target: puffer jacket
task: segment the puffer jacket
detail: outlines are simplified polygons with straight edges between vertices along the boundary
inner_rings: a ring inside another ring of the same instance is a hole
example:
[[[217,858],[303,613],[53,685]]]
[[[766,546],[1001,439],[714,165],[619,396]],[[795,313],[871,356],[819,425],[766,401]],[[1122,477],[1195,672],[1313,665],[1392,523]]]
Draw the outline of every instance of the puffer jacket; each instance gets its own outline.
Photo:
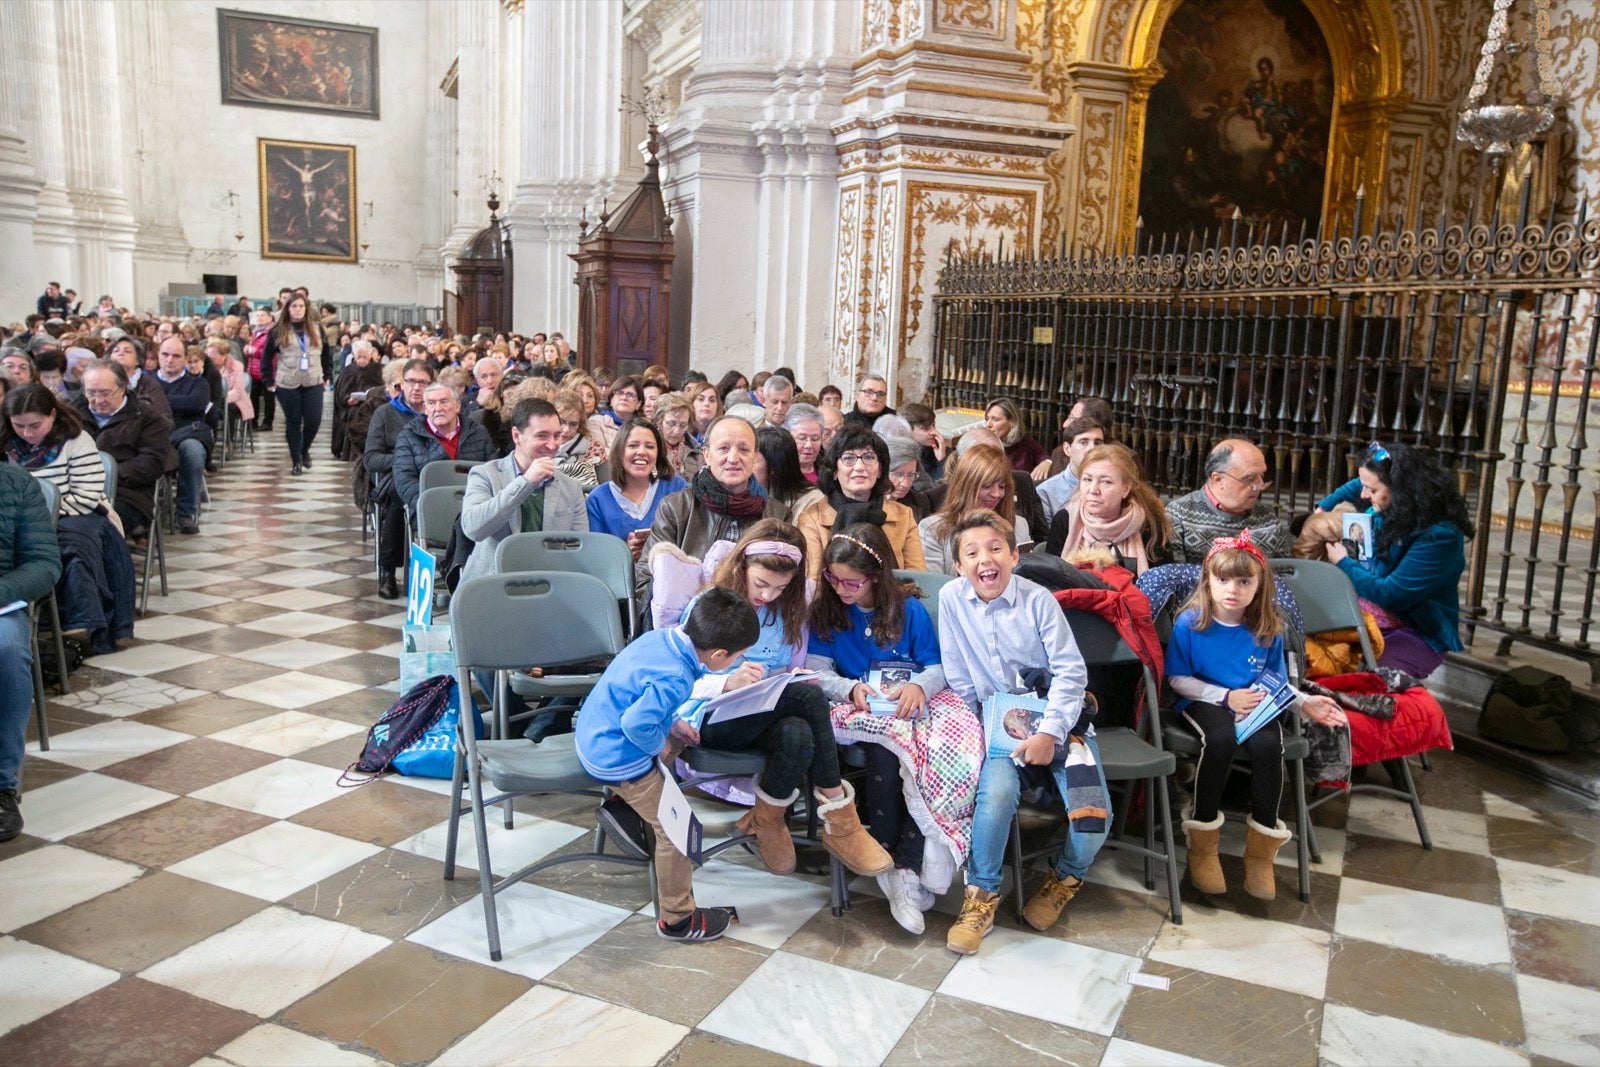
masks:
[[[13,464],[0,464],[0,605],[20,601],[33,602],[52,590],[61,574],[62,566],[58,543],[42,490],[28,472]]]
[[[654,523],[635,564],[636,602],[649,603],[651,576],[649,561],[652,549],[659,543],[671,544],[689,556],[703,559],[711,546],[721,540],[736,542],[746,529],[762,518],[790,519],[790,510],[787,505],[769,498],[762,516],[746,519],[741,519],[714,512],[698,502],[691,486],[666,496],[658,506]]]
[[[415,506],[420,490],[420,472],[430,462],[449,459],[441,442],[428,430],[425,417],[417,417],[407,422],[399,432],[394,446],[393,473],[396,491],[407,506]],[[493,440],[481,424],[462,418],[456,460],[463,462],[481,462],[496,459]]]

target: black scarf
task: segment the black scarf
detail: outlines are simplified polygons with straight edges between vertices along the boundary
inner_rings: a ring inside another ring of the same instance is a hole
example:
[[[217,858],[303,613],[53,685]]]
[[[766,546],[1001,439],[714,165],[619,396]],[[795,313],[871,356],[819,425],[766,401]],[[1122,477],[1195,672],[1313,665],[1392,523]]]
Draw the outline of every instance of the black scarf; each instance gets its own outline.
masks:
[[[881,500],[870,498],[865,501],[856,501],[846,496],[836,485],[828,494],[828,501],[836,513],[834,529],[839,530],[856,523],[865,522],[882,527],[886,521],[886,515]]]
[[[696,473],[692,485],[693,494],[698,502],[712,512],[738,519],[759,517],[764,514],[767,503],[766,493],[754,477],[750,477],[744,494],[735,495],[724,484],[717,480],[708,468],[703,467]]]

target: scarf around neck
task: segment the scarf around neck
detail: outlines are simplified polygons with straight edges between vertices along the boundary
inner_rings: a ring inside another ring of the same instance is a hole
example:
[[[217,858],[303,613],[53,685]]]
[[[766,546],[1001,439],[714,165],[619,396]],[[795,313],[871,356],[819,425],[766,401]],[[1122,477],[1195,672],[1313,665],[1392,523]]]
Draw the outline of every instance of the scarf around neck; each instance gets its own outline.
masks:
[[[1075,499],[1068,504],[1069,532],[1061,553],[1064,559],[1078,548],[1097,545],[1110,547],[1125,559],[1133,562],[1131,569],[1135,575],[1141,574],[1148,568],[1149,562],[1141,531],[1147,516],[1137,503],[1129,503],[1123,513],[1115,519],[1107,521],[1095,519],[1086,513],[1080,500]]]
[[[753,518],[761,516],[765,511],[768,496],[753,476],[749,478],[745,492],[736,495],[713,476],[709,468],[702,468],[694,477],[692,488],[696,500],[703,506],[715,513],[737,518]]]
[[[834,530],[839,530],[856,523],[865,522],[882,527],[887,520],[882,501],[871,497],[864,501],[856,501],[845,495],[842,490],[836,486],[828,495],[828,502],[835,512]]]

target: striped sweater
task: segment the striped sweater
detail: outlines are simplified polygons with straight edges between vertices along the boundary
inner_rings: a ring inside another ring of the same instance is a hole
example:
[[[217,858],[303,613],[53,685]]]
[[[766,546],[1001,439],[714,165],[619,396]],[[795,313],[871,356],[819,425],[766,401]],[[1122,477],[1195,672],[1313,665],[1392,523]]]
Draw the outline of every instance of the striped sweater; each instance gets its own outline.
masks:
[[[28,471],[35,477],[52,482],[61,493],[61,513],[65,515],[82,515],[92,513],[105,499],[105,476],[99,453],[94,440],[87,431],[81,431],[76,437],[64,443],[54,462]]]

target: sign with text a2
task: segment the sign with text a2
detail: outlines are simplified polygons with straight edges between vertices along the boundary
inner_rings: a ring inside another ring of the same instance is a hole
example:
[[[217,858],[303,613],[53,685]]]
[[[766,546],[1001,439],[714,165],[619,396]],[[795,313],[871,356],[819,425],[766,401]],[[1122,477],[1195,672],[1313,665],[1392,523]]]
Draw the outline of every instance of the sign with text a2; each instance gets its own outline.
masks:
[[[427,625],[431,622],[436,564],[434,557],[425,549],[414,544],[410,548],[409,576],[405,624],[410,625]]]

